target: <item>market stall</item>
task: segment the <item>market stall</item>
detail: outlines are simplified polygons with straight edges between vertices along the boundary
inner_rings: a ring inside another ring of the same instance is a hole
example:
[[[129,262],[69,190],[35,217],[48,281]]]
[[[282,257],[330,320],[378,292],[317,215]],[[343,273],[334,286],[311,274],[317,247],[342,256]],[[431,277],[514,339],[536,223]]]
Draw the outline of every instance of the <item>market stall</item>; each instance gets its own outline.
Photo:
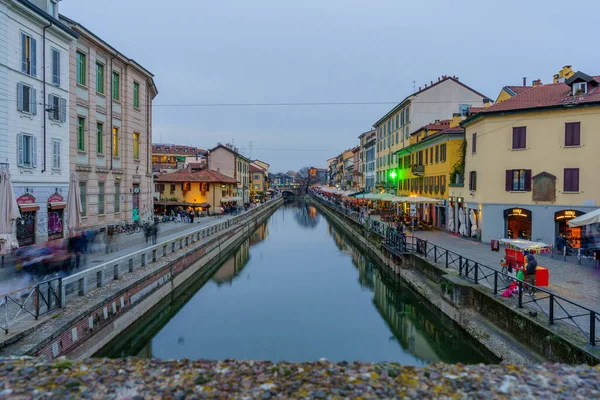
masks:
[[[525,268],[525,256],[529,254],[537,255],[551,253],[553,247],[542,242],[535,242],[522,239],[500,239],[499,243],[505,246],[505,259],[508,266],[514,270],[517,271]],[[549,273],[547,269],[539,265],[536,269],[536,286],[548,286],[549,280]]]

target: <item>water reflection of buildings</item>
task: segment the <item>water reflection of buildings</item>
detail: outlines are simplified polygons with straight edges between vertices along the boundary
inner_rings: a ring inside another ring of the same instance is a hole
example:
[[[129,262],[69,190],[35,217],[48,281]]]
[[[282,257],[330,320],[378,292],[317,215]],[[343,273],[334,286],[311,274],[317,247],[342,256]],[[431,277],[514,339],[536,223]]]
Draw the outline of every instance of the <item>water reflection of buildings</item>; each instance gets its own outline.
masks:
[[[267,238],[268,230],[267,223],[264,223],[256,229],[256,230],[249,238],[250,246],[254,246],[254,245],[263,241]]]
[[[137,357],[141,358],[150,359],[153,357],[152,348],[152,341],[151,339],[137,355]]]
[[[212,279],[219,285],[229,283],[230,285],[233,280],[243,269],[249,260],[249,252],[250,242],[247,238],[238,248],[232,256],[228,258],[225,262],[213,276]]]

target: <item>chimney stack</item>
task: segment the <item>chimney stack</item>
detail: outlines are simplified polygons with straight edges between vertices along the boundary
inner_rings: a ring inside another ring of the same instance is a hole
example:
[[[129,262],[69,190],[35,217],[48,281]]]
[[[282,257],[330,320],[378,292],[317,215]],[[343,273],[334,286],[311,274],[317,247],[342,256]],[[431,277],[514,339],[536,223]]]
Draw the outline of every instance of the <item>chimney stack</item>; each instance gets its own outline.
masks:
[[[523,77],[523,87],[527,86],[527,77]]]
[[[442,81],[441,80],[440,76],[439,78],[438,76],[438,82]]]

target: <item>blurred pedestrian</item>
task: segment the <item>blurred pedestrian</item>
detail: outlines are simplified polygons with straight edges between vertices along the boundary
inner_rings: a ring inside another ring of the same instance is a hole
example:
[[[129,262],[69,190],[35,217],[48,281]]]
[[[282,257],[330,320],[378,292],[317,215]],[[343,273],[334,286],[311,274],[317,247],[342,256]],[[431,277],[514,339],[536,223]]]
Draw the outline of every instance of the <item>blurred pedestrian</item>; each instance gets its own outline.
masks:
[[[152,244],[155,245],[157,244],[158,226],[159,225],[155,222],[152,226]]]
[[[147,244],[149,241],[149,239],[151,235],[151,225],[147,222],[145,222],[143,226],[145,241]],[[156,218],[155,219],[156,221]]]
[[[194,222],[195,212],[192,210],[189,215],[190,215],[190,223],[193,223]]]

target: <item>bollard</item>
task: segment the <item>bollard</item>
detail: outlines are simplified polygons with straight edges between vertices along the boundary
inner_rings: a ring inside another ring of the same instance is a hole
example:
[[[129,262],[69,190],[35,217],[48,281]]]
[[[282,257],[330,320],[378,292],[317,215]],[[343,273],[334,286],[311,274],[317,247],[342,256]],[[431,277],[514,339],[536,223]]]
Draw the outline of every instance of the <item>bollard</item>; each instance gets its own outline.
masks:
[[[99,288],[104,286],[104,270],[101,270],[96,273],[96,286]]]
[[[128,267],[129,273],[135,272],[134,271],[134,267],[133,260],[131,257],[128,262]]]
[[[147,266],[146,265],[146,254],[142,254],[141,261],[142,268],[143,267]]]
[[[85,276],[82,276],[78,281],[79,289],[78,294],[79,292],[79,296],[85,296],[87,293],[87,288]]]
[[[164,258],[167,254],[167,247],[165,244],[163,247],[163,256]]]
[[[120,278],[120,271],[119,264],[115,264],[113,268],[113,279],[115,280],[119,280]]]

